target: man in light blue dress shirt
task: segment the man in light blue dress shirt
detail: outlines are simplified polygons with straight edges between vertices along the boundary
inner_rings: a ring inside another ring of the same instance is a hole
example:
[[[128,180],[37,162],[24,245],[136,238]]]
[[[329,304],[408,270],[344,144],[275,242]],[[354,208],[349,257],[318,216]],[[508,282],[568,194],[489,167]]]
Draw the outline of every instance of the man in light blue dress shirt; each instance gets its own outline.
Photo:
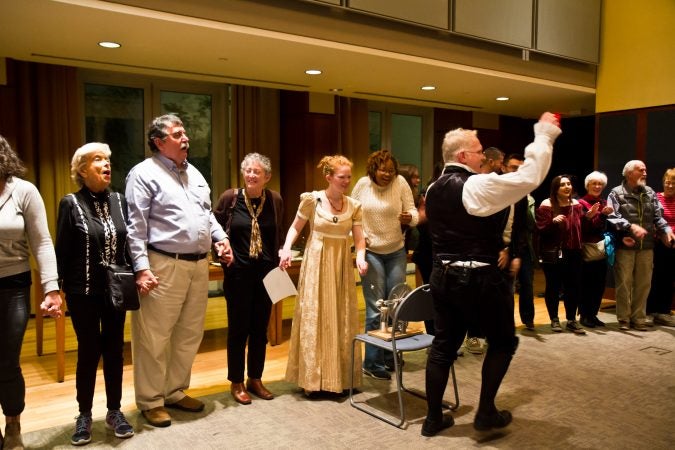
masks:
[[[228,237],[211,212],[210,190],[202,174],[187,161],[189,139],[178,116],[170,114],[155,118],[148,128],[148,144],[154,155],[133,167],[126,179],[126,196],[128,204],[128,244],[141,297],[141,309],[132,312],[132,344],[136,404],[150,425],[164,427],[171,425],[171,417],[164,407],[170,407],[192,412],[203,411],[204,403],[185,394],[184,390],[189,387],[192,365],[202,339],[204,320],[208,297],[208,252],[213,244],[222,262],[231,263],[232,255]]]

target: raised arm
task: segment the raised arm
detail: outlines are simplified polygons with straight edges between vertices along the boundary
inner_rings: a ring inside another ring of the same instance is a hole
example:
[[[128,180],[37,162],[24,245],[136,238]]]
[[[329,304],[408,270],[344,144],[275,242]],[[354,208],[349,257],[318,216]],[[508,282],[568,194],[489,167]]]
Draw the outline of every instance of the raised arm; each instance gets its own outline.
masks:
[[[534,125],[534,141],[525,148],[525,161],[516,172],[499,175],[494,173],[488,174],[480,174],[469,177],[464,186],[462,201],[469,214],[482,217],[491,215],[514,203],[537,188],[545,178],[551,165],[553,145],[556,139],[562,133],[556,116],[550,113],[544,113],[538,123]]]

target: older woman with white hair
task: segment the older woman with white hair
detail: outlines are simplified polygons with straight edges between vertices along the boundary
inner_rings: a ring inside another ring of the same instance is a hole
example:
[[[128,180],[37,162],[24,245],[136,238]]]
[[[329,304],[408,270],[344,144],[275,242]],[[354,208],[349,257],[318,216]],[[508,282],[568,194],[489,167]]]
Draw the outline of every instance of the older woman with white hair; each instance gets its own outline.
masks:
[[[265,188],[272,176],[272,166],[269,158],[258,153],[248,153],[240,164],[244,188],[226,190],[219,199],[214,215],[229,237],[234,256],[233,262],[224,267],[224,281],[223,286],[227,303],[228,327],[227,349],[228,379],[231,383],[231,395],[236,402],[246,405],[251,403],[250,393],[263,400],[272,400],[275,396],[261,383],[266,356],[267,330],[272,304],[263,283],[263,278],[279,264],[278,252],[283,243],[283,202],[279,193]],[[244,382],[246,366],[248,379]]]
[[[57,226],[56,251],[59,275],[78,342],[78,356],[76,374],[76,388],[79,413],[71,440],[72,445],[83,445],[91,442],[92,410],[97,369],[102,356],[107,405],[106,425],[119,438],[128,438],[134,435],[134,430],[120,410],[122,393],[124,330],[126,313],[115,309],[105,298],[106,279],[105,268],[108,264],[123,264],[128,261],[126,247],[126,202],[123,196],[108,189],[111,181],[110,147],[103,143],[88,143],[76,150],[71,161],[71,176],[81,190],[67,195],[60,201]]]
[[[583,208],[584,218],[582,222],[582,246],[593,246],[604,239],[604,234],[606,227],[606,217],[613,212],[613,208],[607,205],[607,200],[600,197],[607,184],[607,176],[602,172],[594,171],[585,177],[584,185],[587,192],[579,201]],[[579,308],[581,317],[580,321],[583,326],[590,328],[606,325],[597,317],[605,288],[607,265],[607,258],[601,254],[595,257],[584,252],[584,257],[582,275],[581,302]]]

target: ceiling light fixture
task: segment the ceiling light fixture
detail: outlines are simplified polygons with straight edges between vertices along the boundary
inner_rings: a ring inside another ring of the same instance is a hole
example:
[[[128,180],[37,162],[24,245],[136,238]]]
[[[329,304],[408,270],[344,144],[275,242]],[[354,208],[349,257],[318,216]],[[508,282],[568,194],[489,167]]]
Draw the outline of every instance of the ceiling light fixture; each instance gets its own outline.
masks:
[[[499,101],[509,101],[510,99],[511,98],[504,96],[500,96],[502,97],[497,97],[496,100]]]
[[[332,88],[328,90],[331,92],[340,92],[344,89],[340,88]]]
[[[421,86],[421,88],[420,89],[424,91],[432,91],[436,89],[436,87],[431,85],[424,85],[426,86]]]
[[[122,46],[119,43],[111,41],[102,41],[97,44],[100,46],[105,48],[114,49],[119,48]]]
[[[323,72],[321,70],[315,69],[309,69],[305,71],[306,74],[311,75],[319,75]]]

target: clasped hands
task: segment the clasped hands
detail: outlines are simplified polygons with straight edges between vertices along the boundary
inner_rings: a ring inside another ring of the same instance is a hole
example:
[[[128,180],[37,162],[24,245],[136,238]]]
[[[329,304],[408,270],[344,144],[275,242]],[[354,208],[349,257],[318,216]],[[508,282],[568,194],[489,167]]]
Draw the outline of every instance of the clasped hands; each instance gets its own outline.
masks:
[[[62,313],[61,307],[62,303],[61,297],[58,291],[51,291],[46,294],[43,302],[41,303],[40,308],[44,314],[54,318],[61,317]]]
[[[150,269],[146,269],[136,272],[135,276],[137,289],[143,295],[147,295],[148,293],[159,285],[159,278],[154,275]],[[230,267],[234,259],[232,250],[228,238],[226,238],[213,244],[220,261]]]
[[[214,247],[216,251],[220,261],[228,266],[232,264],[234,260],[233,252],[230,245],[229,238],[225,238],[224,240],[214,243]]]
[[[291,266],[292,258],[292,253],[290,249],[287,249],[283,248],[279,250],[278,254],[280,259],[279,266],[280,269],[285,270],[289,267]]]

